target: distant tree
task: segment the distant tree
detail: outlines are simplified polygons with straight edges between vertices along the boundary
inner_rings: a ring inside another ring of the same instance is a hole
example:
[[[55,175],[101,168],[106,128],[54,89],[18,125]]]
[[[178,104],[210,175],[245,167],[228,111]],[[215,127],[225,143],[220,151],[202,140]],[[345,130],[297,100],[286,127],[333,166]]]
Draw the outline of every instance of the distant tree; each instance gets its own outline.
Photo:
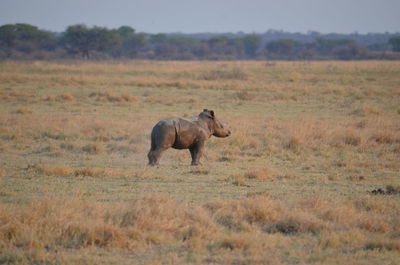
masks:
[[[83,58],[90,59],[90,51],[105,51],[111,49],[117,42],[117,31],[113,30],[109,30],[103,27],[98,27],[88,28],[83,24],[76,24],[78,25],[69,26],[65,32],[63,36],[63,42],[67,50],[72,53],[80,53]]]
[[[19,23],[13,24],[0,25],[0,58],[23,59],[31,59],[62,58],[69,54],[73,54],[87,58],[94,56],[99,57],[165,59],[183,60],[194,59],[227,60],[257,59],[264,56],[270,59],[301,60],[316,59],[320,60],[337,59],[343,60],[356,59],[398,59],[400,55],[400,34],[380,33],[360,34],[356,33],[348,34],[309,32],[307,34],[270,30],[261,35],[255,34],[247,34],[242,32],[218,34],[209,33],[195,34],[152,34],[139,33],[129,26],[124,26],[114,29],[110,29],[95,26],[90,28],[83,24],[71,25],[62,33],[53,33],[42,30],[30,24]],[[385,53],[389,49],[393,49],[394,53]],[[266,43],[265,47],[261,47],[261,43]]]
[[[117,32],[121,39],[129,39],[133,37],[135,33],[135,29],[131,28],[133,27],[126,26],[122,26],[117,29]]]
[[[228,40],[228,38],[223,36],[214,36],[216,37],[212,37],[208,39],[208,43],[211,47],[212,46],[222,43],[226,43]]]
[[[208,59],[219,60],[240,59],[244,50],[243,46],[243,42],[241,38],[236,38],[232,39],[225,36],[213,36],[205,42],[208,44],[207,54],[206,56]]]
[[[17,39],[17,33],[14,25],[8,24],[0,27],[0,48],[1,46],[3,51],[4,50],[6,54],[6,57],[10,57],[12,53],[12,48],[15,44]]]
[[[207,59],[209,54],[210,54],[210,50],[208,45],[206,41],[203,40],[195,45],[194,46],[192,50],[193,56],[195,56],[196,59]]]
[[[152,50],[156,58],[161,59],[168,59],[181,60],[196,59],[195,53],[201,52],[200,43],[202,42],[198,39],[190,36],[174,35],[158,34],[150,36],[150,41]]]
[[[168,38],[167,37],[168,42],[172,44],[179,45],[191,44],[199,42],[199,40],[195,38],[188,36],[172,36]]]
[[[51,33],[41,30],[36,27],[29,24],[18,23],[16,24],[7,24],[0,27],[0,47],[6,51],[6,56],[9,57],[11,56],[13,51],[18,51],[26,53],[30,53],[36,50],[45,49],[49,49],[55,45],[55,36]]]
[[[146,46],[147,42],[147,35],[144,33],[137,33],[133,35],[133,37],[126,41],[126,46],[128,47],[128,51],[130,51],[130,55],[129,57],[133,58],[137,57],[138,54],[140,50]]]
[[[278,39],[280,40],[270,41],[270,42],[266,44],[266,49],[268,53],[276,54],[277,55],[286,57],[292,54],[295,49],[301,45],[298,41],[291,39]]]
[[[158,44],[167,42],[168,38],[166,34],[165,34],[159,33],[161,34],[155,34],[150,36],[150,42],[153,44]]]
[[[373,43],[367,46],[368,51],[369,50],[374,51],[385,51],[387,48],[387,43]]]
[[[140,50],[146,45],[147,41],[147,35],[143,33],[135,33],[134,29],[128,26],[122,26],[124,27],[120,27],[117,31],[119,38],[119,46],[118,44],[117,48],[119,51],[120,55],[130,58],[136,58]]]
[[[115,30],[110,30],[104,27],[98,27],[96,26],[90,29],[89,30],[89,35],[91,36],[92,46],[95,51],[103,52],[109,50],[116,44],[118,40],[117,31]]]
[[[344,38],[336,39],[318,38],[315,42],[316,49],[320,54],[328,56],[332,56],[336,59],[344,60],[359,59],[365,56],[365,48],[361,47],[355,40],[351,39]]]
[[[144,45],[144,42],[141,43],[137,41],[137,35],[139,35],[135,33],[135,29],[129,26],[121,26],[116,30],[117,36],[117,43],[115,44],[113,49],[111,53],[115,57],[125,57],[132,58],[136,57],[138,51],[138,47]],[[144,35],[143,41],[145,41],[145,37]]]
[[[212,37],[206,41],[209,46],[210,52],[219,54],[217,53],[223,52],[229,41],[227,37],[221,36],[214,36],[216,37]]]
[[[333,49],[332,52],[336,59],[345,60],[349,60],[360,59],[364,57],[365,53],[365,49],[359,45],[355,42],[352,42],[346,45],[343,45]]]
[[[62,42],[63,42],[68,52],[73,53],[81,53],[81,56],[88,59],[90,50],[93,49],[92,44],[91,35],[90,37],[89,29],[83,24],[76,24],[78,25],[73,25],[68,27],[64,33]]]
[[[176,46],[168,43],[161,43],[157,45],[154,50],[156,57],[156,58],[164,60],[172,59],[176,57],[178,52],[178,50]]]
[[[390,38],[388,42],[392,47],[393,51],[398,52],[400,52],[400,36],[394,36]]]
[[[323,54],[327,55],[332,54],[332,51],[337,48],[350,45],[354,43],[355,41],[351,39],[330,39],[322,37],[315,40],[315,44],[317,51]]]
[[[244,45],[245,53],[249,58],[255,58],[258,50],[261,43],[261,36],[257,34],[249,34],[242,38],[242,40]]]

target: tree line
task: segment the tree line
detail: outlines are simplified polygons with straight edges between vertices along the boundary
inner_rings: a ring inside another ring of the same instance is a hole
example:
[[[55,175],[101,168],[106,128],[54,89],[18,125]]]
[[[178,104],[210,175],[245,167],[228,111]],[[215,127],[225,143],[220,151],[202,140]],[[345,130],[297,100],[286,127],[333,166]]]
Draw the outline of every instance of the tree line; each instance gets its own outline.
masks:
[[[131,26],[122,26],[117,29],[110,29],[98,26],[88,27],[82,24],[68,26],[64,32],[58,33],[46,31],[29,24],[18,23],[0,26],[0,59],[64,59],[71,58],[94,59],[143,59],[166,60],[249,60],[265,59],[276,60],[331,60],[400,59],[400,34],[374,34],[362,35],[358,34],[346,35],[319,34],[318,32],[300,33],[287,33],[280,31],[269,31],[263,34],[247,34],[243,33],[229,34],[149,34],[137,32]]]

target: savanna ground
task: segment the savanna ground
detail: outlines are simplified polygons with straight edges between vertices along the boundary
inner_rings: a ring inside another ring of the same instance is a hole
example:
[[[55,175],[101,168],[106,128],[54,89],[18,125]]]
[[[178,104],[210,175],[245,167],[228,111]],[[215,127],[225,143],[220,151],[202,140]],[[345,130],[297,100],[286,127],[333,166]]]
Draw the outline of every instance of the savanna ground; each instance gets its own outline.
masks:
[[[39,62],[20,63],[2,62],[0,69],[0,264],[400,264],[400,62],[163,62],[135,61],[112,63],[70,62],[57,63]],[[204,108],[213,109],[220,120],[229,124],[233,134],[230,138],[209,140],[202,166],[191,167],[189,151],[167,150],[159,167],[146,167],[151,127],[160,119],[172,116],[195,116]]]

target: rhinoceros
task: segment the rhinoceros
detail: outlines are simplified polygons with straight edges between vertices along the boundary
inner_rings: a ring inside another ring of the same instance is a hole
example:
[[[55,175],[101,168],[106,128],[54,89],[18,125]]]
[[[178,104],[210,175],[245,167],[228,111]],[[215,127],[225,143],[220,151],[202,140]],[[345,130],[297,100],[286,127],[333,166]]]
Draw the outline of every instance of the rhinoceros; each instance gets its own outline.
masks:
[[[192,157],[191,165],[198,165],[204,150],[205,142],[208,139],[213,135],[217,137],[228,137],[231,133],[231,131],[224,127],[224,125],[220,122],[216,118],[213,110],[204,109],[198,116],[191,118],[180,118],[182,117],[169,118],[159,121],[153,128],[151,134],[151,147],[149,153],[148,152],[149,165],[158,165],[161,156],[164,151],[171,147],[175,149],[189,149]]]

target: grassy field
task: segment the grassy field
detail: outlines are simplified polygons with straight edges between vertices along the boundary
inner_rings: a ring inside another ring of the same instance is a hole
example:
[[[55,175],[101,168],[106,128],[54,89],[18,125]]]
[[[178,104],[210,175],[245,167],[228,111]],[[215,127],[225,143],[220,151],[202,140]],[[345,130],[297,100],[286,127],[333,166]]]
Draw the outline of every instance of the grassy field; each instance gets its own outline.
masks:
[[[135,61],[102,63],[88,62],[6,62],[0,63],[0,264],[288,264],[400,264],[400,62],[371,61],[367,62],[165,62]],[[159,167],[146,167],[151,127],[161,119],[174,116],[195,116],[205,108],[213,110],[220,121],[228,123],[233,134],[227,139],[210,138],[201,166],[191,167],[189,151],[167,150]]]

